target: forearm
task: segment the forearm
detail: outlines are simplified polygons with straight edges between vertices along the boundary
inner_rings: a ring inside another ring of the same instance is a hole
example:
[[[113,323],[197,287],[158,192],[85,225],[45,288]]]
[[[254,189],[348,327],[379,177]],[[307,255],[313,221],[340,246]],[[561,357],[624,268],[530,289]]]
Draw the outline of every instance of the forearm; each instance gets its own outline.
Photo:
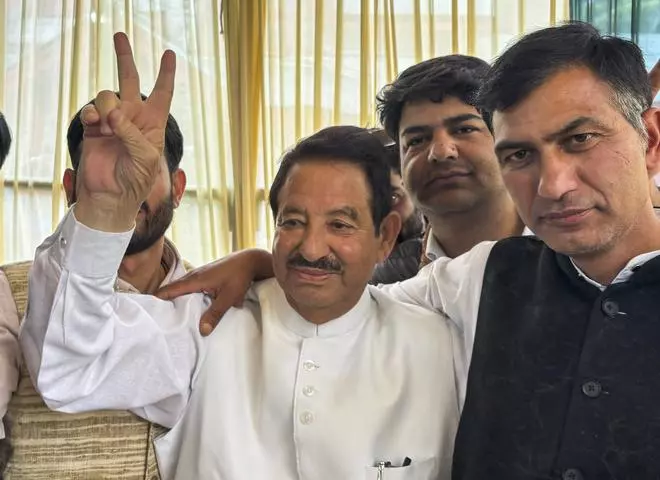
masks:
[[[259,281],[268,279],[274,276],[272,257],[271,253],[265,250],[253,248],[255,249],[248,249],[239,253],[239,254],[248,256],[249,260],[254,276],[254,281]]]
[[[51,408],[69,412],[108,408],[121,409],[144,409],[147,418],[166,424],[176,416],[187,400],[190,378],[197,362],[198,346],[196,322],[188,321],[202,312],[203,302],[199,296],[199,308],[192,312],[178,311],[173,302],[164,302],[150,296],[121,294],[114,291],[117,270],[131,235],[131,231],[120,234],[102,234],[78,224],[69,212],[54,235],[39,248],[30,276],[30,291],[28,311],[20,336],[26,362],[37,388]],[[155,407],[155,417],[149,415],[149,408],[162,401],[167,401],[172,411],[164,412]]]
[[[74,204],[73,209],[74,214],[78,222],[92,229],[103,232],[116,233],[120,233],[128,231],[134,228],[135,224],[135,218],[139,209],[126,204],[122,204],[115,202],[106,202],[83,196]]]

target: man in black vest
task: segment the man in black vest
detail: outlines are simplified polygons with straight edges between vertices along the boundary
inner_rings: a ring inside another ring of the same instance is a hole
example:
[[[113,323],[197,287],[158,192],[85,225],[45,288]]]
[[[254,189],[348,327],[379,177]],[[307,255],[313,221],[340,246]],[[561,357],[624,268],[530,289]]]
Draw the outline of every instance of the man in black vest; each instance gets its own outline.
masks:
[[[648,479],[660,477],[660,383],[654,366],[660,361],[660,222],[654,214],[647,185],[660,160],[660,111],[651,107],[651,91],[641,52],[632,42],[600,36],[594,28],[580,23],[533,32],[514,45],[495,62],[485,82],[479,103],[493,114],[495,146],[505,183],[525,223],[544,241],[512,239],[475,249],[461,260],[474,277],[466,280],[456,273],[457,265],[434,265],[428,277],[439,285],[450,316],[462,323],[477,320],[466,400],[455,449],[454,479]],[[447,297],[445,284],[472,284],[461,291],[459,297],[472,296],[475,306]],[[480,269],[482,280],[474,280]]]
[[[625,40],[603,36],[587,24],[574,23],[532,32],[507,50],[495,63],[486,78],[479,105],[493,114],[495,147],[504,180],[522,219],[540,238],[521,237],[480,244],[457,259],[439,259],[423,269],[417,277],[387,288],[395,296],[445,313],[461,332],[463,342],[454,354],[458,377],[465,379],[469,369],[462,419],[455,445],[453,478],[457,480],[512,479],[538,480],[625,479],[660,479],[660,376],[655,372],[660,358],[660,224],[654,213],[649,192],[650,177],[660,162],[660,110],[651,108],[651,91],[640,48]],[[193,276],[186,288],[222,290],[222,284],[240,284],[235,275],[243,269],[249,274],[258,255],[246,254],[230,258],[231,267],[208,269]],[[163,296],[182,292],[178,286]]]

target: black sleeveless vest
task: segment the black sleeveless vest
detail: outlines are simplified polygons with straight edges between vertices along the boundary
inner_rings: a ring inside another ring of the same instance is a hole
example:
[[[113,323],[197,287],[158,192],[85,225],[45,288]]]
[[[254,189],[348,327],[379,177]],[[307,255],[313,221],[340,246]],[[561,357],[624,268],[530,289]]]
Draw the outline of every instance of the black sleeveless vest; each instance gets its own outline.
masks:
[[[453,480],[481,480],[492,479],[635,480],[660,479],[660,256],[639,267],[627,282],[611,285],[603,292],[580,277],[568,258],[552,251],[540,241],[530,238],[512,238],[496,243],[486,265],[465,403],[455,445]]]

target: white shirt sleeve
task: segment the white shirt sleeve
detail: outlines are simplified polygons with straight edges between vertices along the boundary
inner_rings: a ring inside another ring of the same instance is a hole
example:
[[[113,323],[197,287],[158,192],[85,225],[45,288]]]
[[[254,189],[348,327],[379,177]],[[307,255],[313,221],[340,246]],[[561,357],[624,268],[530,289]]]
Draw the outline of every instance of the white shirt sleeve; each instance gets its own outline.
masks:
[[[0,418],[5,417],[12,394],[16,389],[19,377],[20,355],[20,351],[18,341],[19,320],[15,302],[14,301],[8,279],[4,273],[0,272]],[[5,438],[4,424],[0,421],[0,439]]]
[[[454,259],[442,257],[425,266],[416,276],[403,282],[387,285],[379,285],[378,288],[402,302],[420,306],[432,310],[438,311],[446,316],[456,325],[460,335],[462,358],[458,359],[457,375],[462,381],[466,381],[474,342],[481,292],[486,264],[492,249],[496,242],[489,241],[480,243],[464,254]]]
[[[133,232],[107,233],[93,230],[77,222],[71,209],[52,235],[38,248],[29,278],[29,295],[26,317],[21,326],[20,341],[27,367],[37,388],[50,408],[64,412],[78,412],[102,409],[130,410],[148,420],[169,427],[173,426],[187,404],[194,372],[201,359],[203,342],[198,332],[198,321],[209,302],[200,294],[187,295],[172,301],[164,301],[149,295],[115,292],[117,271]]]

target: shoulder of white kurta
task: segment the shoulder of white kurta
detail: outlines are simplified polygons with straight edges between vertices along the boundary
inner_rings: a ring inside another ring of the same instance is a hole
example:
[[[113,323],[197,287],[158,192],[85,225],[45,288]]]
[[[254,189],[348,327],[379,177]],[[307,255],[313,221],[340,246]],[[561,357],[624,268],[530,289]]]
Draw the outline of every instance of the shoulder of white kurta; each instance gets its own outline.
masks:
[[[378,321],[386,325],[391,325],[398,329],[405,330],[413,330],[421,333],[437,331],[440,332],[447,330],[447,317],[443,314],[437,311],[429,309],[423,307],[402,302],[373,286],[369,286],[369,292],[376,305]]]

